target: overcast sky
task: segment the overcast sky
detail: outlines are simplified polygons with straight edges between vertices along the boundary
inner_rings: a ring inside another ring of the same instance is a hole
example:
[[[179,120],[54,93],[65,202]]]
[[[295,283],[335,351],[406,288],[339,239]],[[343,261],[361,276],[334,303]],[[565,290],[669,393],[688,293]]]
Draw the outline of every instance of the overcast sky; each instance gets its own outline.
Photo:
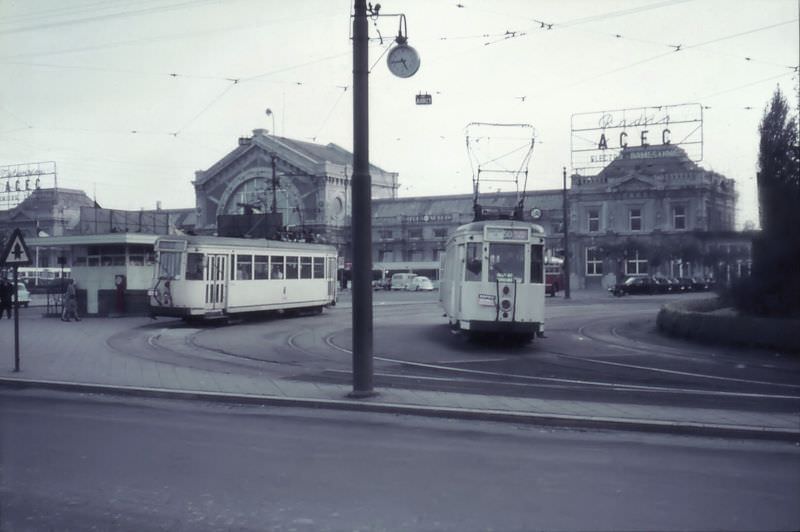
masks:
[[[575,113],[697,102],[703,106],[703,166],[735,179],[740,195],[738,222],[757,219],[755,188],[758,125],[763,109],[778,84],[797,108],[798,0],[586,0],[385,0],[380,12],[406,14],[409,42],[423,58],[419,73],[410,79],[395,78],[387,71],[384,54],[398,31],[399,19],[387,16],[371,22],[370,161],[400,176],[402,196],[469,193],[472,173],[464,129],[470,122],[523,123],[535,127],[536,143],[529,167],[528,189],[560,188],[562,166],[570,167],[571,119]],[[60,186],[83,189],[104,207],[124,209],[153,208],[159,199],[164,207],[194,207],[193,172],[205,169],[236,147],[237,138],[262,127],[292,138],[352,148],[352,57],[349,0],[54,0],[8,1],[0,1],[0,165],[56,160]],[[417,106],[415,94],[431,93],[433,105]],[[498,145],[481,154],[487,158]]]

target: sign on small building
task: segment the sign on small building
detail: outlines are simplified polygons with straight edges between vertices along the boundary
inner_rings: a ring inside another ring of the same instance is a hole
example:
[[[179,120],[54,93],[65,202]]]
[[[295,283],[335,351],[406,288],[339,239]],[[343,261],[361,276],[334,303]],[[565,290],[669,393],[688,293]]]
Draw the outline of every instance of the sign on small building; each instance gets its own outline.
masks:
[[[432,103],[432,97],[430,94],[426,93],[421,93],[416,95],[416,104],[419,105],[431,105]]]

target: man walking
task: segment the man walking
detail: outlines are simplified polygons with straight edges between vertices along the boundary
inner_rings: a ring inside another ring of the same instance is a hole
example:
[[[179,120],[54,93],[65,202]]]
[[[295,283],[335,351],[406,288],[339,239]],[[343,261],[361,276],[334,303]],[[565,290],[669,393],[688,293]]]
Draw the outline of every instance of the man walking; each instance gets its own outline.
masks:
[[[70,321],[73,317],[76,321],[80,321],[77,312],[77,296],[76,298],[77,290],[76,283],[72,280],[70,280],[64,297],[61,320],[64,321]]]
[[[4,277],[0,282],[0,320],[4,310],[10,320],[12,317],[12,302],[14,289],[11,283]]]

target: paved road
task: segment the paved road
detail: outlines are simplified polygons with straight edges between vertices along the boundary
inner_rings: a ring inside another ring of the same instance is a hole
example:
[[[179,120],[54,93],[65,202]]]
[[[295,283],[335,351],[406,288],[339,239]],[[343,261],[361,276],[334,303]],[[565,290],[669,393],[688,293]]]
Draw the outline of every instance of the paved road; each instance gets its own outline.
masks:
[[[800,448],[792,444],[711,440],[698,438],[554,430],[499,424],[284,409],[225,406],[154,400],[115,400],[50,392],[0,392],[0,530],[170,530],[532,530],[792,530],[800,527]]]
[[[655,316],[663,302],[683,296],[614,298],[602,293],[585,295],[577,301],[548,298],[547,337],[526,345],[474,342],[449,330],[433,294],[375,292],[374,312],[376,387],[430,390],[537,398],[730,409],[738,411],[800,413],[800,358],[758,349],[705,346],[662,337],[655,330]],[[224,327],[187,327],[175,322],[160,322],[148,328],[126,331],[112,338],[111,344],[123,352],[203,369],[248,373],[263,371],[285,378],[346,385],[351,380],[351,336],[349,308],[338,307],[318,316],[289,319],[255,319]]]

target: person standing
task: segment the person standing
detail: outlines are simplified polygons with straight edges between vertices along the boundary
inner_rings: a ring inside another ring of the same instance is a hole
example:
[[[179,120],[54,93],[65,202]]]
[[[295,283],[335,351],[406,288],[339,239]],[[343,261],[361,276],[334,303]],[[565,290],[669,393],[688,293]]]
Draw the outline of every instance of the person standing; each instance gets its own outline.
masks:
[[[14,289],[11,283],[4,277],[0,282],[0,319],[2,319],[2,314],[4,310],[7,315],[8,319],[12,319],[12,304]]]
[[[69,321],[73,318],[77,321],[81,321],[77,313],[77,290],[76,283],[71,280],[68,285],[64,297],[61,320],[64,321]]]

